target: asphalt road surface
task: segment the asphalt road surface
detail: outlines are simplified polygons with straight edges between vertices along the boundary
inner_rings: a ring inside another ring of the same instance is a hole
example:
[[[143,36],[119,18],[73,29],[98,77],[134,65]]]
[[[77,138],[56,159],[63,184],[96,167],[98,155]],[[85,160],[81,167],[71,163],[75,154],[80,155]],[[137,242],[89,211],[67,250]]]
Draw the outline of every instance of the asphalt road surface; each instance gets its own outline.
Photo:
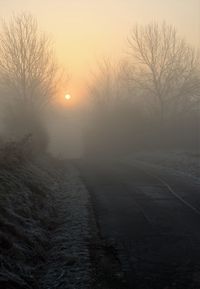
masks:
[[[80,164],[81,173],[88,189],[90,191],[97,219],[103,238],[117,249],[118,256],[121,263],[122,269],[125,273],[130,288],[141,289],[165,289],[169,288],[184,289],[200,289],[200,185],[191,178],[184,176],[178,176],[168,172],[163,173],[157,169],[137,163],[133,165],[129,165],[114,161],[104,162],[86,162],[82,161]]]

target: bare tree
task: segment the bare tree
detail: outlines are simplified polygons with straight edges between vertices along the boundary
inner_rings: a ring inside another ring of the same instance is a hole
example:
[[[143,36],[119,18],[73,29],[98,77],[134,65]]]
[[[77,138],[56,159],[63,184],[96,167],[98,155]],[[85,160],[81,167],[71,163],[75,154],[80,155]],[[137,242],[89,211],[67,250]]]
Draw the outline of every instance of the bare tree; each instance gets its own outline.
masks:
[[[186,112],[194,108],[200,99],[200,85],[199,62],[198,56],[194,49],[178,36],[175,28],[164,23],[161,25],[154,23],[146,26],[135,27],[132,32],[128,40],[129,44],[131,57],[134,61],[134,72],[132,75],[132,81],[136,82],[138,87],[149,99],[153,100],[152,105],[155,110],[155,107],[162,124],[167,116],[171,117],[171,113],[176,114]]]
[[[121,153],[127,149],[130,145],[134,123],[133,125],[133,115],[136,116],[134,101],[132,95],[132,88],[130,89],[127,79],[129,75],[129,64],[122,59],[119,63],[114,63],[107,59],[102,59],[98,64],[96,73],[93,73],[93,78],[91,81],[89,88],[89,94],[91,101],[92,109],[90,113],[90,118],[85,140],[86,144],[86,150],[89,155],[92,154],[102,156],[102,154],[108,154],[112,155],[116,153]]]
[[[58,68],[54,56],[53,48],[51,42],[46,35],[40,32],[38,26],[37,22],[31,14],[22,13],[17,16],[13,16],[9,22],[3,22],[2,29],[0,36],[0,84],[5,96],[6,95],[14,99],[40,107],[46,104],[54,95],[56,87],[56,81]]]
[[[92,73],[92,76],[89,85],[88,90],[92,105],[94,109],[98,108],[98,111],[107,110],[109,109],[111,104],[113,101],[113,87],[114,69],[113,65],[110,61],[109,59],[102,59],[104,60],[98,62],[97,70],[96,71]]]
[[[100,111],[102,109],[108,111],[116,106],[118,106],[128,101],[128,99],[132,101],[131,96],[132,90],[130,86],[130,82],[127,82],[127,80],[130,76],[129,65],[124,59],[117,63],[113,63],[108,59],[104,59],[99,61],[97,67],[97,72],[93,73],[93,77],[89,85],[89,94],[91,97],[91,101],[94,106]]]
[[[54,97],[57,91],[57,86],[60,80],[60,71],[56,62],[53,49],[53,45],[49,39],[45,34],[40,32],[37,22],[33,16],[29,14],[23,13],[12,17],[10,21],[3,21],[0,33],[0,84],[1,104],[3,104],[2,112],[4,131],[4,138],[9,140],[10,138],[18,141],[29,135],[31,136],[33,150],[38,152],[46,150],[48,143],[48,134],[45,127],[44,120],[44,113],[41,113],[41,109]]]

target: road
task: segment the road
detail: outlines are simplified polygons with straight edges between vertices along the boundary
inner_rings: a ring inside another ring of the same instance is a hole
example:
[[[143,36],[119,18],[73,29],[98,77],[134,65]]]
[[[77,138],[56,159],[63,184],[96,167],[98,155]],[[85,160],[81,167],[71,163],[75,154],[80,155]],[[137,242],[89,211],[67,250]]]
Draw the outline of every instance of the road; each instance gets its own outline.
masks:
[[[129,165],[114,161],[104,162],[86,162],[82,161],[79,166],[81,171],[82,176],[91,194],[96,216],[103,238],[117,249],[119,259],[121,263],[122,269],[125,273],[130,288],[141,289],[162,289],[166,288],[187,289],[200,289],[200,185],[189,177],[177,176],[170,172],[164,173],[154,168],[137,163]]]

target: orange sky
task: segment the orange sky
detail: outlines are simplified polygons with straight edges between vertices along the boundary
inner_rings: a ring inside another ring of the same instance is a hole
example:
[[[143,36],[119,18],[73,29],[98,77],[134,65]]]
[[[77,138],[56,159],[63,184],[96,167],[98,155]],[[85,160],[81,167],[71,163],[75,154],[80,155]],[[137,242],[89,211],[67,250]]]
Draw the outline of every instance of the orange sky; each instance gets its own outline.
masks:
[[[200,44],[200,0],[100,0],[36,0],[32,1],[24,0],[0,0],[0,16],[8,18],[14,12],[28,11],[37,17],[39,23],[42,29],[49,33],[55,42],[56,51],[60,62],[69,72],[71,80],[67,91],[78,98],[83,97],[87,86],[85,84],[90,75],[90,71],[94,68],[98,58],[105,57],[117,58],[126,54],[126,39],[132,26],[136,23],[144,24],[156,20],[161,21],[166,20],[167,23],[174,24],[182,35],[188,39],[188,41],[196,45]]]

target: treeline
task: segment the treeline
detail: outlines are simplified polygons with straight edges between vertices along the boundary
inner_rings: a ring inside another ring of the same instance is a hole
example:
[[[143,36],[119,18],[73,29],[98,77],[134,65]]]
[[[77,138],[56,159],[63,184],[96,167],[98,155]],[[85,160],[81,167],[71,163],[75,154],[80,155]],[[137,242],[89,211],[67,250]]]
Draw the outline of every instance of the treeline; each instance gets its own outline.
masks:
[[[128,56],[117,64],[113,65],[109,60],[102,61],[98,67],[98,71],[91,83],[89,89],[89,94],[92,101],[92,105],[88,129],[85,136],[86,144],[85,150],[86,154],[95,156],[123,154],[142,149],[197,149],[199,144],[199,113],[200,91],[200,65],[198,52],[182,38],[178,34],[175,28],[165,23],[159,24],[154,23],[144,26],[135,26],[128,39]]]

